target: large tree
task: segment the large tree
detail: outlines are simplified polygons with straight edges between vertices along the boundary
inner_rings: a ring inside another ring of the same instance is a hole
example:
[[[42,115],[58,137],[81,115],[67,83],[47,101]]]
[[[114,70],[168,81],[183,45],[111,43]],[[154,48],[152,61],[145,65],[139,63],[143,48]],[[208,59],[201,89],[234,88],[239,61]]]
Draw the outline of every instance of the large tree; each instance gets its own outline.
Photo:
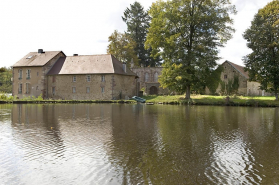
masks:
[[[135,52],[136,42],[128,35],[124,33],[121,33],[116,30],[115,30],[109,38],[108,37],[109,44],[107,48],[107,53],[114,55],[119,61],[127,63],[129,66],[131,61],[132,59],[133,61],[136,65],[138,61],[137,56]]]
[[[190,98],[191,87],[198,84],[204,84],[207,74],[217,65],[216,61],[218,59],[218,47],[222,47],[224,43],[231,38],[234,31],[232,27],[233,21],[229,14],[232,13],[236,13],[235,6],[231,5],[229,0],[174,0],[166,2],[160,1],[153,3],[149,13],[152,18],[147,37],[146,48],[153,47],[152,53],[153,57],[160,56],[164,59],[164,68],[161,77],[159,78],[161,85],[177,91],[184,92],[186,91],[186,99]]]
[[[249,54],[244,57],[244,61],[246,69],[249,73],[250,80],[254,80],[261,83],[260,89],[275,93],[276,99],[278,101],[279,81],[279,18],[279,0],[274,0],[268,4],[255,15],[250,27],[245,31],[243,36],[247,40],[247,44],[248,48],[252,49],[252,53]]]
[[[130,4],[130,7],[125,9],[124,14],[124,16],[122,16],[123,21],[127,24],[127,34],[129,34],[136,43],[135,51],[138,57],[139,61],[139,63],[144,65],[145,66],[154,66],[160,62],[159,57],[156,58],[150,57],[152,49],[150,48],[145,49],[144,44],[146,40],[147,31],[148,27],[149,29],[150,17],[139,2],[135,1],[134,4]]]

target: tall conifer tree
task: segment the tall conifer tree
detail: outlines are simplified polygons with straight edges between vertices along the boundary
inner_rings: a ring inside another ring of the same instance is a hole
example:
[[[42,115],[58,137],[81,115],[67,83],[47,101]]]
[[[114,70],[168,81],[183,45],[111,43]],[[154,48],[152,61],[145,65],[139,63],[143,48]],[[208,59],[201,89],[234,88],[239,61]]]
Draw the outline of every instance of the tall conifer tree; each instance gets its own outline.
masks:
[[[150,17],[139,2],[135,1],[133,5],[132,3],[128,9],[127,7],[124,12],[124,16],[122,17],[123,21],[127,24],[127,34],[129,34],[136,43],[136,46],[135,51],[138,57],[139,61],[139,63],[144,65],[145,66],[154,66],[159,63],[159,59],[158,57],[154,59],[154,58],[150,56],[151,50],[153,49],[149,48],[145,49],[144,44],[146,40],[147,30],[149,27]]]

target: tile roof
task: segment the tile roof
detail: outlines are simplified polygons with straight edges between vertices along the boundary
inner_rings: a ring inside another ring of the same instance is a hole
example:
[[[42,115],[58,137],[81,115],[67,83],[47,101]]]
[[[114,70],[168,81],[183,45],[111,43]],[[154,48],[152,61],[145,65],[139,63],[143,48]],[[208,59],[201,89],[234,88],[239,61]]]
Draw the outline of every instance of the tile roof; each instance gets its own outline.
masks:
[[[136,76],[136,74],[131,71],[127,66],[126,70],[126,74],[123,69],[122,63],[116,59],[113,55],[108,54],[104,54],[102,55],[84,55],[74,56],[62,57],[59,59],[48,73],[48,75],[54,75],[61,74],[59,75],[70,74],[116,74],[129,75]]]
[[[62,51],[45,51],[44,53],[32,52],[29,53],[16,63],[12,66],[14,67],[31,66],[43,66],[54,57]]]
[[[228,61],[226,61],[223,63],[227,62],[238,71],[246,78],[249,79],[249,75],[247,71],[245,71],[243,66],[238,65]]]

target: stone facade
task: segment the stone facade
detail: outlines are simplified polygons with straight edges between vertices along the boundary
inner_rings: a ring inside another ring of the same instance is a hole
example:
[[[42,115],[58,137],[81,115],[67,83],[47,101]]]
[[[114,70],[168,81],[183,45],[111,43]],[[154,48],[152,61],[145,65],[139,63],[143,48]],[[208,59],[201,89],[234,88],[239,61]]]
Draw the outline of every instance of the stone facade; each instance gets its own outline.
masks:
[[[67,57],[63,52],[44,52],[41,49],[37,52],[31,52],[24,57],[13,66],[13,96],[16,96],[20,99],[26,97],[37,97],[41,94],[44,99],[48,99],[87,100],[100,100],[123,99],[128,99],[136,95],[137,84],[136,79],[136,74],[126,68],[126,64],[122,64],[113,56],[109,54],[101,55],[86,55],[80,56],[76,55]]]
[[[136,81],[135,76],[127,76],[115,74],[106,74],[102,75],[98,74],[87,74],[85,75],[52,75],[48,76],[48,97],[52,99],[80,100],[101,100],[124,99],[128,99],[136,94]],[[87,79],[90,78],[90,81]]]
[[[162,72],[163,67],[132,67],[131,70],[135,73],[136,73],[138,77],[139,77],[137,81],[139,85],[139,90],[143,89],[143,88],[145,89],[144,93],[148,95],[150,95],[157,94],[155,95],[169,94],[169,90],[167,89],[163,89],[158,81],[158,79]]]
[[[253,81],[249,81],[249,77],[248,72],[246,72],[244,71],[244,67],[240,66],[228,61],[226,61],[221,65],[223,66],[223,70],[221,73],[220,80],[226,83],[227,85],[229,80],[233,81],[235,76],[239,77],[238,78],[238,82],[239,86],[237,93],[239,95],[258,96],[269,96],[272,94],[266,92],[259,89],[260,85],[260,83]],[[217,89],[216,88],[216,93],[221,94],[221,87],[220,83]],[[207,87],[206,90],[206,94],[211,94],[211,93]]]
[[[225,62],[222,64],[223,68],[223,72],[221,74],[221,81],[225,81],[223,82],[228,83],[229,80],[234,80],[235,75],[238,76],[238,81],[239,86],[237,94],[238,93],[240,95],[246,95],[247,91],[247,83],[248,79],[239,71],[235,68],[229,63],[227,62]],[[222,92],[221,91],[221,87],[220,84],[216,91],[218,93]]]
[[[46,92],[47,90],[47,84],[46,75],[47,73],[53,65],[60,57],[65,56],[63,52],[60,52],[55,56],[43,66],[13,66],[13,87],[12,92],[13,96],[17,96],[20,99],[24,97],[34,96],[37,97],[41,94],[43,98],[47,98]]]

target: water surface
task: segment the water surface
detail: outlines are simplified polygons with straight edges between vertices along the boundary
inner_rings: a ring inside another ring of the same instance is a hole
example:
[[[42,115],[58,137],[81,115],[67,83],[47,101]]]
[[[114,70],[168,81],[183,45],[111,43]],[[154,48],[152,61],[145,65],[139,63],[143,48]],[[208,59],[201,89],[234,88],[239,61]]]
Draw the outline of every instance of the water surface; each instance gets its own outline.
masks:
[[[278,108],[223,107],[201,106],[147,105],[136,104],[132,105],[102,104],[79,104],[39,105],[26,104],[22,105],[0,105],[0,184],[42,184],[172,184],[275,184],[279,182],[279,137]]]

